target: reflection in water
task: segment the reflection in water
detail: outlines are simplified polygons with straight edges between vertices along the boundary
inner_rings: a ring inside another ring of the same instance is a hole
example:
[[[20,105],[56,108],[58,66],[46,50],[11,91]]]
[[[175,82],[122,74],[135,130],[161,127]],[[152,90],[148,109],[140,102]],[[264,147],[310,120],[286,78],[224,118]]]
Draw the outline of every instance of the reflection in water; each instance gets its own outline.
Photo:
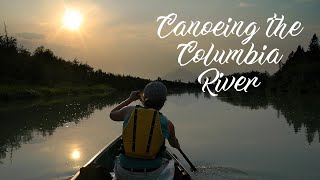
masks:
[[[77,160],[80,158],[80,154],[79,150],[75,149],[72,151],[71,157],[72,159]]]
[[[286,120],[289,125],[293,127],[295,133],[300,132],[302,128],[305,128],[306,138],[307,141],[310,145],[314,140],[317,132],[318,134],[318,140],[320,143],[320,114],[319,110],[320,104],[320,96],[294,96],[296,97],[288,96],[273,97],[261,96],[246,96],[236,95],[231,97],[217,97],[222,101],[227,102],[233,105],[237,106],[246,107],[252,109],[264,109],[270,106],[279,112],[277,114],[278,118],[282,115]]]
[[[101,109],[108,105],[112,105],[121,100],[128,93],[124,92],[105,97],[88,97],[80,99],[71,99],[73,98],[41,102],[36,101],[31,103],[21,104],[14,103],[0,106],[0,117],[1,121],[0,132],[0,159],[4,159],[8,151],[12,155],[12,152],[20,147],[22,143],[27,143],[33,140],[34,134],[40,134],[44,137],[52,135],[56,128],[61,126],[65,123],[70,122],[78,123],[84,118],[88,117],[93,113],[95,109]],[[318,110],[320,103],[320,97],[298,97],[292,98],[283,96],[279,97],[255,96],[249,96],[238,95],[230,97],[218,97],[218,99],[236,106],[246,107],[252,109],[264,109],[271,106],[278,111],[278,116],[283,115],[289,125],[293,127],[295,133],[300,132],[302,127],[305,127],[306,138],[309,143],[313,142],[317,132],[318,134],[318,140],[320,143],[320,114]],[[197,99],[201,95],[207,99],[211,98],[210,94],[204,93],[194,92],[186,92],[189,94],[193,94]],[[173,95],[180,96],[183,92],[177,92]]]
[[[295,140],[299,139],[295,135],[291,141],[286,139],[282,142],[273,142],[276,136],[283,136],[283,132],[287,131],[287,124],[293,128],[296,133],[305,130],[307,142],[311,143],[319,132],[320,126],[319,98],[313,97],[294,98],[282,97],[277,98],[262,96],[258,98],[249,95],[228,97],[213,98],[208,94],[196,92],[187,92],[183,94],[177,93],[169,97],[164,113],[174,120],[183,146],[189,153],[192,160],[208,160],[211,164],[198,163],[199,171],[196,175],[201,179],[256,179],[251,170],[268,170],[273,173],[280,169],[286,173],[296,171],[310,163],[310,167],[303,169],[306,176],[307,170],[317,166],[317,161],[311,161],[314,157],[311,151],[316,151],[315,143],[309,150]],[[127,97],[128,93],[118,93],[108,97],[88,97],[77,99],[67,99],[39,101],[20,103],[16,102],[4,105],[0,104],[0,117],[1,121],[0,132],[0,165],[5,169],[8,164],[7,159],[12,159],[13,152],[21,147],[21,152],[15,154],[16,158],[16,165],[25,166],[24,162],[28,163],[38,160],[37,164],[41,169],[27,169],[25,174],[40,171],[44,175],[31,179],[48,179],[48,177],[66,177],[71,175],[96,153],[98,148],[108,142],[103,135],[121,132],[117,131],[111,132],[117,124],[113,122],[108,123],[108,127],[102,125],[98,122],[105,121],[104,117],[110,110],[110,106]],[[294,157],[302,157],[308,164],[299,159],[301,166],[297,165],[298,169],[285,171],[282,167],[294,165]],[[276,119],[268,119],[276,116],[267,113],[273,112],[278,111],[278,116],[284,126],[278,126],[280,121]],[[32,154],[33,148],[40,148],[43,154]],[[63,157],[55,164],[51,162],[55,155]],[[272,156],[275,160],[283,158],[285,161],[275,161],[271,158],[264,159],[259,162],[260,158]],[[16,171],[15,166],[7,172],[8,178]],[[286,142],[291,147],[280,149],[276,149]],[[63,167],[57,173],[51,167]],[[273,130],[261,131],[266,125]],[[77,131],[77,127],[84,124],[82,131]],[[51,159],[40,159],[47,155],[51,155]],[[98,143],[99,147],[88,149]],[[73,169],[63,169],[67,165]],[[58,140],[59,146],[53,146]],[[202,145],[206,148],[194,148]],[[29,144],[33,144],[32,148],[28,149]],[[24,159],[30,153],[30,158]],[[280,127],[276,132],[275,127]],[[298,140],[304,141],[303,137]],[[86,120],[90,117],[90,122]],[[56,154],[52,153],[59,150]]]
[[[291,98],[285,97],[281,99],[273,99],[272,106],[280,112],[286,119],[288,124],[293,127],[295,133],[301,131],[301,128],[304,127],[306,132],[306,138],[309,144],[314,141],[316,133],[318,133],[318,140],[320,143],[320,114],[319,110],[320,104],[320,97],[309,97]]]
[[[110,106],[121,101],[124,97],[128,96],[129,92],[117,92],[108,96],[92,96],[80,98],[72,98],[44,100],[28,101],[17,102],[2,104],[0,102],[0,117],[1,121],[0,132],[0,160],[6,158],[8,152],[10,152],[10,156],[12,156],[12,152],[20,148],[22,143],[26,144],[34,140],[35,135],[41,134],[44,137],[52,135],[56,128],[60,127],[69,122],[78,123],[83,119],[87,118],[96,110],[102,110],[105,106]],[[168,93],[172,94],[191,93],[190,91],[176,91]]]
[[[0,159],[5,159],[9,151],[11,156],[13,151],[20,148],[22,143],[27,143],[33,140],[34,135],[40,134],[44,137],[52,135],[57,127],[60,127],[69,122],[79,123],[82,119],[87,118],[97,109],[101,110],[104,106],[109,106],[121,100],[120,97],[124,97],[122,93],[118,93],[107,97],[88,97],[73,99],[75,98],[70,98],[46,101],[20,102],[5,104],[0,104],[0,117],[1,121],[0,132]]]

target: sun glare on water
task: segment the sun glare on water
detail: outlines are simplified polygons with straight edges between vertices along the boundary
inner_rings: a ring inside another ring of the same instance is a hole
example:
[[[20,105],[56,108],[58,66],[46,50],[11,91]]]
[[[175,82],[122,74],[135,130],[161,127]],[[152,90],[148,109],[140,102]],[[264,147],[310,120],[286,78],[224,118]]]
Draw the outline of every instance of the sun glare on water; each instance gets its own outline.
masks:
[[[74,150],[71,154],[71,158],[75,160],[79,159],[80,157],[80,152],[78,150]]]
[[[63,26],[64,28],[72,31],[77,30],[79,30],[83,21],[83,17],[81,13],[79,11],[73,10],[66,10],[65,14],[64,15],[62,20]]]

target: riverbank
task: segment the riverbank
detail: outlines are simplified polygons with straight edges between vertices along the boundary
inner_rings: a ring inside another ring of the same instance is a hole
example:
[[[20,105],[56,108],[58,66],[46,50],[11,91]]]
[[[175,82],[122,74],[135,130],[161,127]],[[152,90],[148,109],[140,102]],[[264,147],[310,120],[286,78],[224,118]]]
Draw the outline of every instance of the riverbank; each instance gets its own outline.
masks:
[[[74,96],[89,95],[93,94],[98,95],[109,94],[115,91],[115,89],[107,85],[80,86],[63,86],[55,87],[41,86],[15,85],[11,86],[7,85],[1,85],[0,88],[0,101],[16,100],[23,99],[33,99],[42,98],[57,97]]]

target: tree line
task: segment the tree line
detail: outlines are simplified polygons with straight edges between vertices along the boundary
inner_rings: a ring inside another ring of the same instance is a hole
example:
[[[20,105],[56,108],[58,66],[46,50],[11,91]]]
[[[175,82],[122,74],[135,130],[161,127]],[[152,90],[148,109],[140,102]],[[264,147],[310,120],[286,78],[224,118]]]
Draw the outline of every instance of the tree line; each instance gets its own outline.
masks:
[[[320,66],[320,49],[319,40],[316,34],[314,34],[311,39],[310,43],[306,51],[301,45],[298,46],[296,51],[292,51],[289,55],[285,63],[279,63],[279,70],[275,74],[271,75],[267,72],[259,72],[255,71],[240,73],[235,73],[225,77],[227,78],[244,76],[249,78],[258,77],[261,84],[258,88],[253,87],[249,87],[248,92],[254,94],[258,94],[265,93],[274,95],[277,94],[315,94],[320,93],[320,78],[319,74]],[[233,90],[230,90],[227,92],[222,92],[221,95],[224,96],[231,96],[236,94],[242,94]]]
[[[0,83],[3,85],[35,85],[52,87],[63,86],[90,86],[100,84],[105,84],[119,90],[134,89],[141,89],[151,80],[133,76],[116,74],[104,72],[100,69],[96,70],[86,63],[83,63],[77,59],[70,61],[57,56],[49,49],[42,46],[36,48],[33,53],[17,43],[16,37],[9,36],[5,27],[4,33],[0,35]],[[320,93],[320,77],[318,74],[320,66],[320,49],[319,40],[316,34],[314,34],[306,51],[300,44],[296,51],[292,51],[285,63],[279,63],[279,70],[272,76],[266,72],[263,73],[254,71],[243,73],[234,73],[226,78],[233,76],[236,77],[244,76],[249,78],[258,77],[261,82],[260,88],[249,88],[249,92],[259,92],[266,91],[274,93],[292,93],[297,94],[316,93]],[[202,87],[196,82],[185,83],[180,81],[168,81],[157,78],[167,85],[169,89],[186,88],[198,88]],[[231,89],[230,91],[222,93],[222,95],[234,93]]]
[[[296,52],[292,51],[289,55],[287,60],[284,65],[280,64],[279,70],[271,77],[268,83],[268,87],[270,91],[278,93],[296,93],[294,94],[320,93],[320,78],[319,74],[320,66],[320,49],[319,40],[316,34],[314,34],[311,40],[307,50],[306,50],[300,45],[298,46]]]
[[[16,37],[9,36],[5,27],[5,32],[0,35],[0,81],[2,85],[32,85],[53,87],[62,86],[76,86],[104,84],[109,85],[114,88],[119,90],[132,89],[141,89],[152,80],[148,79],[145,79],[128,75],[123,75],[104,72],[100,69],[96,70],[91,66],[76,59],[69,61],[57,56],[49,49],[42,46],[36,48],[34,52],[31,52],[22,46],[18,45]],[[179,81],[169,81],[161,80],[170,88],[182,88],[193,87],[194,83],[186,83]]]

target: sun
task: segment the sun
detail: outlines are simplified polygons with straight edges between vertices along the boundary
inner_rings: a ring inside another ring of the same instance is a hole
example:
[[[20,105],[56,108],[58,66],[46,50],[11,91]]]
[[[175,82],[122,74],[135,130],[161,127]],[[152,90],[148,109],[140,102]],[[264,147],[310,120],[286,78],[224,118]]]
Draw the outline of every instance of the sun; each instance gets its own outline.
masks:
[[[66,11],[62,19],[62,23],[64,28],[72,31],[77,30],[79,30],[83,21],[83,17],[81,13],[79,11],[75,10],[66,10]]]

